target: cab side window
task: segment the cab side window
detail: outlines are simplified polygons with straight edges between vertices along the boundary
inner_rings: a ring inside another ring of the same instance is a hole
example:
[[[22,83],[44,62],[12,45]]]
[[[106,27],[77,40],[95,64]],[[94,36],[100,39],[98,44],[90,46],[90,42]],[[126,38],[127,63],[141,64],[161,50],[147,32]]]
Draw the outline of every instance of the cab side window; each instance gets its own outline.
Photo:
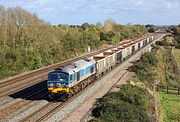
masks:
[[[70,80],[72,80],[72,76],[73,77],[71,73],[70,78]]]
[[[94,67],[91,67],[91,73],[95,72],[94,71]]]

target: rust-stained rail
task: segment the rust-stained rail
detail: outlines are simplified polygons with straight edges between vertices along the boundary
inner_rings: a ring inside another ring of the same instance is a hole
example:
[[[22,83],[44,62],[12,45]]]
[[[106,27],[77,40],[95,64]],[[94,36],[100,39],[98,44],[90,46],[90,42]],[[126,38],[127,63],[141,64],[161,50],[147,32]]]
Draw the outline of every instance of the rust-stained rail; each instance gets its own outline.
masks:
[[[14,77],[8,79],[0,82],[0,88],[9,86],[13,84],[15,84],[21,81],[24,81],[21,84],[13,86],[13,87],[7,89],[6,91],[11,90],[9,89],[14,89],[13,92],[3,93],[0,94],[0,98],[5,96],[9,95],[14,92],[14,93],[19,91],[30,86],[40,82],[43,80],[41,79],[46,80],[47,78],[47,76],[48,72],[52,71],[54,69],[60,67],[58,66],[62,66],[73,62],[81,59],[86,57],[90,57],[103,52],[107,50],[112,49],[124,44],[127,44],[133,41],[131,40],[125,40],[127,41],[123,41],[116,45],[108,47],[109,48],[103,48],[86,54],[79,56],[75,58],[67,59],[69,60],[64,61],[48,66],[32,71],[29,72],[25,74],[18,75]],[[135,41],[143,40],[152,36],[156,34],[153,34],[134,40]],[[45,75],[38,78],[35,79],[37,80],[32,80],[28,81],[29,78],[32,78],[37,76],[41,74],[43,74],[41,73],[45,74]],[[21,85],[25,83],[29,84],[26,86],[24,86],[20,88],[16,89],[16,87]]]
[[[45,88],[40,90],[36,92],[33,92],[35,93],[29,95],[23,99],[19,100],[20,101],[15,102],[12,104],[0,110],[0,114],[1,112],[0,116],[0,120],[7,118],[7,117],[17,111],[21,108],[24,107],[33,102],[36,102],[32,100],[28,100],[26,99],[35,98],[41,98],[47,95],[48,94],[43,94],[47,89],[48,88]],[[42,95],[38,97],[37,96],[38,94],[42,94]]]
[[[52,115],[53,117],[53,114],[62,108],[67,105],[75,99],[80,95],[86,90],[88,89],[86,88],[90,88],[95,82],[90,82],[92,83],[85,88],[80,91],[76,94],[74,95],[65,102],[61,102],[57,103],[50,102],[46,104],[32,113],[27,116],[20,121],[21,122],[30,121],[33,117],[36,118],[37,114],[41,112],[49,107],[50,107],[50,110],[46,112],[46,113],[39,117],[38,118],[37,120],[33,120],[37,122],[42,122],[51,117]]]
[[[84,93],[82,92],[88,88],[86,88],[76,94],[67,101],[65,102],[55,104],[53,103],[48,103],[32,113],[24,118],[25,119],[20,120],[22,121],[20,122],[29,121],[34,118],[36,118],[37,114],[41,112],[46,109],[48,108],[46,107],[50,107],[50,111],[49,109],[46,113],[39,117],[38,118],[38,119],[34,121],[39,122],[40,122],[45,120],[50,117],[58,110],[59,110],[72,101],[76,98],[81,94]],[[111,47],[105,50],[111,49],[117,47],[117,45],[112,47]],[[96,54],[97,53],[94,53],[87,56],[92,56]],[[93,83],[88,86],[86,87],[90,87],[95,83]],[[128,43],[132,41],[127,41],[129,42],[125,42]],[[124,44],[126,43],[122,43],[120,45]],[[58,64],[57,66],[59,66]]]

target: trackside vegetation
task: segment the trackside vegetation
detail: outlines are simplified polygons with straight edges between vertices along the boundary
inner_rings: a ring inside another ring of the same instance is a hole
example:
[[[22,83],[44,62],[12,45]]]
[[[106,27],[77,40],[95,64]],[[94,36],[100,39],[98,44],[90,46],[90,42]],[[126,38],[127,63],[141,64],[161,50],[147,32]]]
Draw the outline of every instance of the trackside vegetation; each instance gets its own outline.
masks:
[[[153,121],[157,120],[165,122],[175,122],[180,120],[180,113],[179,115],[180,107],[180,100],[178,95],[172,94],[165,94],[167,93],[162,91],[156,92],[155,85],[158,84],[167,86],[176,87],[180,84],[179,80],[180,78],[178,72],[177,66],[174,60],[172,53],[172,48],[170,47],[152,46],[154,47],[152,52],[149,52],[142,55],[139,61],[135,62],[133,66],[130,67],[130,70],[136,74],[131,81],[130,84],[124,85],[121,88],[118,92],[111,92],[106,95],[96,103],[95,108],[92,113],[95,118],[90,121],[104,122],[108,121],[127,122],[135,121],[140,122],[144,122]],[[178,56],[178,52],[176,49],[175,55]]]
[[[160,49],[158,51],[157,55],[158,59],[157,76],[157,80],[159,80],[161,85],[162,85],[179,86],[180,84],[180,80],[179,82],[180,77],[178,73],[178,68],[175,62],[175,58],[174,60],[172,53],[172,49],[170,48],[166,49],[162,47],[160,47]]]
[[[179,68],[180,68],[180,49],[175,49],[172,51],[177,63]]]
[[[114,122],[112,121],[121,122],[130,122],[134,121],[141,122],[150,122],[154,120],[155,119],[151,116],[154,116],[154,110],[153,97],[149,92],[146,87],[141,87],[137,85],[127,84],[126,85],[122,85],[119,91],[117,92],[111,92],[106,95],[96,103],[95,107],[92,112],[95,119],[94,119],[90,121],[105,122]],[[140,59],[139,61],[135,62],[135,64],[129,69],[137,74],[133,77],[133,82],[140,82],[144,84],[149,84],[147,85],[148,87],[150,83],[151,85],[153,80],[154,82],[154,72],[153,72],[157,66],[157,62],[156,51],[151,52],[143,54]]]
[[[20,73],[26,71],[35,69],[52,64],[65,60],[69,58],[75,57],[84,53],[87,52],[87,47],[91,46],[91,50],[95,50],[101,47],[106,47],[104,46],[116,44],[125,39],[133,39],[139,37],[148,33],[145,27],[140,25],[121,25],[114,22],[110,20],[105,21],[104,24],[100,23],[94,24],[85,23],[81,25],[52,25],[39,18],[36,14],[29,13],[29,12],[19,7],[15,8],[5,8],[0,5],[0,79]]]
[[[170,26],[168,27],[168,31],[172,32],[171,33],[171,34],[166,35],[162,41],[157,41],[156,43],[157,45],[166,46],[174,46],[179,49],[180,49],[180,25],[177,26],[173,25],[175,26]]]
[[[153,51],[152,52],[143,54],[138,62],[135,63],[130,69],[137,74],[135,76],[138,82],[139,81],[145,83],[151,86],[155,83],[157,84],[157,82],[162,85],[178,86],[180,83],[179,79],[180,79],[178,72],[178,68],[173,57],[172,52],[172,48],[170,47],[166,47],[166,48],[158,46],[155,46]]]
[[[90,121],[105,122],[115,122],[113,121],[120,122],[129,122],[133,121],[142,122],[150,122],[150,117],[148,113],[150,113],[149,108],[151,105],[151,96],[147,91],[147,90],[141,88],[137,86],[134,86],[130,84],[126,85],[123,85],[119,91],[117,92],[115,92],[109,93],[97,102],[96,107],[92,112],[95,119],[94,119]]]
[[[176,64],[177,61],[178,63],[178,55],[179,50],[178,49],[174,49],[171,47],[163,47],[157,46],[155,47],[156,51],[146,54],[144,54],[141,58],[139,62],[132,66],[132,70],[136,73],[136,77],[142,82],[143,81],[147,81],[146,84],[151,84],[146,86],[153,86],[154,83],[164,86],[175,87],[175,88],[180,87],[180,76],[178,70],[177,64]],[[156,100],[161,100],[158,102],[162,105],[157,105],[158,109],[161,109],[159,115],[157,116],[161,117],[162,116],[163,117],[158,119],[161,121],[166,122],[175,122],[180,121],[180,113],[179,115],[180,107],[180,96],[176,94],[167,94],[165,89],[165,92],[160,91],[154,94],[159,94],[155,97],[157,98],[158,97],[160,98]],[[147,58],[147,56],[145,57],[150,60],[146,60],[146,61],[143,59],[144,55],[148,55],[152,57],[151,58]],[[175,57],[176,58],[174,58],[172,54],[173,52]],[[146,69],[147,66],[150,71]],[[155,61],[154,64],[151,60]],[[176,62],[175,63],[175,59],[176,59]],[[146,66],[146,67],[142,67],[145,66]],[[141,72],[142,70],[142,74]]]
[[[135,72],[136,73],[136,77],[138,80],[139,81],[150,84],[154,84],[153,83],[155,79],[154,77],[155,73],[155,71],[154,73],[156,66],[157,68],[157,61],[156,52],[154,51],[152,52],[143,54],[138,62],[134,62],[136,63],[134,65],[130,67],[131,71]]]

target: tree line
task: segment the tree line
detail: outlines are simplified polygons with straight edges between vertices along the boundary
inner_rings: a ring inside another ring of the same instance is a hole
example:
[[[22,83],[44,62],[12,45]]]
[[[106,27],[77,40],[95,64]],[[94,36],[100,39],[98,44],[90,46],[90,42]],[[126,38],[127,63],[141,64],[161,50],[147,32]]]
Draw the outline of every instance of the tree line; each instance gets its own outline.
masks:
[[[180,49],[180,25],[171,25],[166,27],[166,31],[169,33],[170,33],[172,34],[166,35],[163,39],[163,41],[159,41],[155,43],[158,45],[165,46],[173,46],[179,49]]]
[[[146,27],[139,25],[124,25],[118,24],[110,20],[105,20],[104,24],[100,23],[94,24],[85,23],[81,25],[53,25],[41,19],[35,14],[33,14],[19,7],[13,8],[5,8],[0,5],[0,67],[0,79],[9,76],[14,75],[21,72],[35,69],[74,57],[86,52],[89,45],[93,51],[105,45],[114,44],[118,43],[124,39],[131,39],[136,38],[143,35],[147,33]]]

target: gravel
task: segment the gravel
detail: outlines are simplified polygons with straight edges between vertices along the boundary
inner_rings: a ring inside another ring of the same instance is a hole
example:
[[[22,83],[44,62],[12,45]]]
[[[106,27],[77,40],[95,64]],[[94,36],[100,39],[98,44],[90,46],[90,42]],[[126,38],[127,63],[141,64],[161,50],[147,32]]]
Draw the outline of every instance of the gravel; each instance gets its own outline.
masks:
[[[8,92],[12,90],[12,91],[16,88],[21,88],[21,87],[25,86],[30,83],[32,82],[39,81],[39,79],[44,79],[41,77],[46,77],[44,75],[46,74],[44,73],[39,75],[38,75],[34,77],[30,77],[27,79],[22,80],[14,83],[12,84],[9,83],[10,85],[5,86],[0,89],[0,93],[6,92],[7,90],[5,89],[9,89]],[[14,88],[12,87],[16,87]],[[11,89],[12,88],[14,89]]]
[[[21,120],[27,116],[31,113],[32,113],[37,110],[49,102],[45,100],[40,100],[42,101],[38,101],[34,102],[20,111],[12,116],[6,121],[11,122],[16,122]]]
[[[95,82],[94,85],[88,88],[79,96],[76,98],[66,106],[60,110],[58,111],[52,116],[46,120],[46,122],[59,121],[66,117],[70,112],[76,108],[88,98],[98,91],[101,86],[115,75],[119,70],[119,69],[123,69],[127,64],[129,62],[126,62],[118,66],[110,72],[100,79]],[[115,82],[117,81],[112,81]]]
[[[22,98],[14,99],[12,98],[8,96],[9,97],[5,97],[4,100],[0,100],[0,108],[1,110],[11,105],[16,102],[20,101],[21,99]]]
[[[148,51],[148,48],[152,47],[149,44],[148,46],[140,51],[139,52],[137,55],[132,56],[129,60],[118,66],[109,73],[107,74],[103,77],[95,82],[93,86],[90,87],[79,96],[63,108],[55,113],[55,114],[46,120],[46,122],[52,122],[52,121],[54,122],[63,120],[64,118],[68,116],[68,114],[78,107],[81,104],[87,99],[97,92],[101,86],[103,86],[105,82],[106,82],[110,79],[112,78],[112,80],[114,79],[112,77],[119,71],[120,68],[121,70],[124,69],[127,65],[128,63],[133,61],[132,59],[136,57],[137,58],[143,53]],[[112,81],[114,82],[116,82],[116,81]]]
[[[52,116],[46,120],[46,122],[59,121],[60,121],[64,118],[68,116],[68,114],[78,107],[81,104],[87,99],[97,92],[102,85],[103,87],[104,83],[105,83],[113,77],[117,72],[121,70],[127,65],[128,61],[126,61],[126,62],[118,66],[110,72],[100,79],[95,82],[92,86],[85,89],[83,93],[72,101],[67,105],[60,110],[58,111]],[[38,101],[35,101],[35,104],[33,101],[33,104],[29,105],[24,109],[20,110],[17,114],[15,114],[8,119],[7,121],[12,122],[16,122],[21,120],[27,116],[41,107],[48,103],[48,101],[42,100]],[[6,102],[6,100],[0,100],[0,102],[2,101],[1,105],[5,104],[9,105],[8,104],[7,102],[9,98],[8,97]],[[130,62],[131,60],[132,56],[129,60]],[[117,81],[113,81],[114,83]],[[142,52],[144,51],[139,51]]]

